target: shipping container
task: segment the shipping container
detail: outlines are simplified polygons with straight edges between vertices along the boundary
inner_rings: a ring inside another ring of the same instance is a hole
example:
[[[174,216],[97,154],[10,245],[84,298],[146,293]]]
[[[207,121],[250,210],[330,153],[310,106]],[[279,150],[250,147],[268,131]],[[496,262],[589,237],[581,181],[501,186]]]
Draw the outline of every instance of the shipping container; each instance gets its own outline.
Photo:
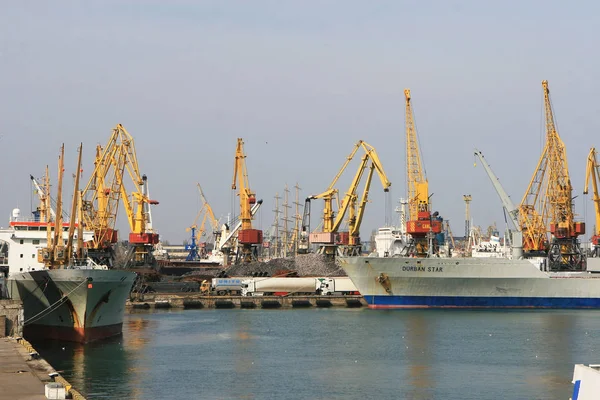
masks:
[[[311,233],[310,236],[310,243],[314,243],[333,244],[334,242],[334,233],[318,232],[316,233]]]

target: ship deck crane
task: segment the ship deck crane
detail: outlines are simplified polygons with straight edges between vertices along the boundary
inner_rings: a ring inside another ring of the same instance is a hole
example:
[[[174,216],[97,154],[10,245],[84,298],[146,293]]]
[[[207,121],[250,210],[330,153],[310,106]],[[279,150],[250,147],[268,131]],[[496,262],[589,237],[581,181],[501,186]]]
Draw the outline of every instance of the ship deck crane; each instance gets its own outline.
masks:
[[[46,189],[41,187],[41,186],[33,175],[30,175],[30,179],[32,182],[38,195],[40,202],[40,208],[38,208],[36,218],[39,218],[41,222],[46,220],[45,215],[49,211],[51,219],[53,220],[56,218],[56,214],[51,204],[47,209],[46,204],[46,196],[50,197],[50,201],[52,202],[51,197],[47,194]],[[48,168],[46,168],[46,175],[45,180],[48,175]]]
[[[430,196],[427,177],[423,166],[414,119],[410,89],[405,89],[405,119],[406,141],[406,163],[409,211],[409,219],[407,223],[407,232],[411,237],[410,255],[420,257],[427,257],[437,252],[434,241],[435,235],[442,232],[442,220],[437,213],[431,214]]]
[[[323,232],[312,233],[310,242],[320,244],[319,252],[333,257],[337,251],[337,245],[335,241],[335,236],[347,212],[349,213],[349,222],[348,243],[341,241],[343,245],[347,245],[347,249],[344,253],[355,253],[360,250],[359,228],[363,217],[373,173],[377,172],[385,192],[389,191],[391,184],[387,178],[375,149],[361,139],[354,147],[352,151],[325,192],[310,196],[306,200],[323,199],[325,203],[323,214]],[[333,209],[333,200],[339,191],[334,187],[343,173],[361,147],[365,152],[361,159],[358,169],[347,192],[338,207],[337,216]],[[367,165],[369,169],[362,197],[358,204],[357,190]],[[305,208],[310,214],[310,206],[305,203]],[[303,229],[307,224],[303,222]]]
[[[519,259],[522,255],[523,240],[522,233],[522,228],[519,219],[519,208],[515,205],[510,197],[504,189],[499,179],[495,174],[490,166],[485,159],[481,151],[475,149],[474,153],[479,159],[495,189],[516,231],[511,231],[510,235],[513,248],[513,256]]]
[[[81,221],[78,221],[78,226],[76,226],[76,215],[80,204],[81,194],[79,190],[79,182],[81,167],[82,145],[80,145],[78,150],[79,154],[78,158],[77,171],[75,177],[71,216],[67,233],[67,239],[66,244],[64,238],[64,228],[62,214],[63,202],[62,197],[62,188],[64,172],[64,143],[61,147],[58,164],[58,179],[56,205],[56,217],[52,223],[49,215],[45,213],[42,222],[46,222],[47,240],[46,247],[38,249],[38,260],[44,263],[47,268],[51,269],[64,268],[70,265],[75,261],[73,244],[75,229],[78,228],[78,244],[77,251],[80,257],[83,258],[83,240],[81,231],[82,227]],[[46,172],[45,184],[43,200],[44,204],[39,207],[47,211],[50,207],[50,186],[48,173]]]
[[[246,157],[243,147],[244,143],[242,138],[238,137],[234,163],[234,170],[232,184],[232,190],[237,190],[239,198],[241,227],[238,233],[238,249],[239,251],[238,258],[247,263],[258,257],[257,245],[262,244],[263,238],[263,234],[262,230],[254,229],[252,225],[253,216],[251,210],[252,206],[256,203],[256,197],[254,192],[250,189],[248,175],[245,161]]]
[[[585,224],[581,222],[574,222],[574,216],[572,198],[572,188],[569,176],[566,150],[565,146],[556,129],[550,98],[548,83],[545,79],[542,83],[544,98],[546,142],[535,171],[520,206],[521,223],[523,227],[524,249],[548,254],[549,266],[551,270],[580,270],[584,268],[585,262],[579,244],[578,236],[585,233]],[[548,243],[547,233],[548,229],[552,235],[552,242]]]
[[[595,210],[595,230],[591,240],[593,248],[593,257],[600,257],[600,204],[599,183],[600,175],[599,166],[597,159],[597,153],[595,148],[591,148],[587,159],[585,185],[583,193],[587,195],[590,181],[592,181],[593,193],[593,199]]]

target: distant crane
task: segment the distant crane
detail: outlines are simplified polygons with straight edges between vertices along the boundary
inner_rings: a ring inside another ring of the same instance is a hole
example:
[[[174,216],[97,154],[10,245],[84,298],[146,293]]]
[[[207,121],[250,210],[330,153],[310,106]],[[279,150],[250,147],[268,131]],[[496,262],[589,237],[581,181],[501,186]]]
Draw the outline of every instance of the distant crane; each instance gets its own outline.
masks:
[[[318,252],[334,258],[339,244],[346,246],[345,253],[359,253],[361,248],[359,234],[360,225],[363,217],[373,173],[377,171],[385,193],[389,191],[391,184],[387,178],[375,149],[361,139],[354,147],[352,151],[325,192],[315,195],[309,196],[307,200],[324,199],[325,205],[323,213],[323,231],[313,233],[310,242],[320,245]],[[334,187],[352,159],[361,147],[366,152],[362,157],[357,171],[342,201],[338,206],[337,217],[333,208],[333,199],[338,195],[338,189]],[[349,216],[347,240],[341,238],[336,242],[335,237],[347,212]],[[357,191],[362,177],[367,167],[369,168],[362,196],[359,202]],[[310,212],[310,206],[305,205],[305,214]]]
[[[196,184],[199,192],[202,203],[201,207],[197,214],[193,223],[186,231],[191,232],[190,242],[184,248],[189,251],[185,261],[196,261],[206,256],[205,252],[206,242],[202,242],[200,239],[206,235],[205,226],[208,217],[210,220],[210,225],[212,232],[212,241],[216,244],[219,242],[221,235],[219,228],[219,221],[215,216],[212,208],[206,199],[199,183]],[[198,227],[197,223],[199,218],[203,215],[202,221]]]
[[[245,263],[249,263],[258,256],[257,246],[263,243],[263,234],[262,230],[252,228],[252,214],[251,209],[256,202],[256,197],[254,192],[250,189],[247,170],[245,161],[246,157],[243,147],[244,143],[242,138],[238,138],[236,147],[232,185],[233,190],[237,189],[239,198],[241,228],[238,232],[239,255],[237,257]]]

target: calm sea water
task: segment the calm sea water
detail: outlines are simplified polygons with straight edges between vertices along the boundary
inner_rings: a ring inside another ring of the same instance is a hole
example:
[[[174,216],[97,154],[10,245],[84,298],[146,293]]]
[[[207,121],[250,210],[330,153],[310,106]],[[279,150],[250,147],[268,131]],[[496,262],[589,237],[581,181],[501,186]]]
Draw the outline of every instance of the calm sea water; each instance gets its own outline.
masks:
[[[572,392],[571,380],[574,363],[600,363],[600,311],[470,311],[335,309],[271,310],[235,310],[197,310],[130,313],[126,315],[123,336],[115,340],[83,346],[70,343],[35,343],[42,355],[76,387],[92,399],[455,399],[568,399]]]

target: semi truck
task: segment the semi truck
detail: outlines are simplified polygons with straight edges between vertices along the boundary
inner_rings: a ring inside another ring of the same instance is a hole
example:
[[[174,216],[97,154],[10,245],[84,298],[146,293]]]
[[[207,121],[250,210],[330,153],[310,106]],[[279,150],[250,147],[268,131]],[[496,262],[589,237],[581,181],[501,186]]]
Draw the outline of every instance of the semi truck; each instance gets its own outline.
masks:
[[[216,295],[220,296],[231,295],[240,295],[242,287],[242,280],[246,278],[236,277],[231,278],[214,278],[210,281],[206,280],[202,281],[200,288],[200,292],[206,295]]]
[[[288,277],[284,278],[255,278],[243,279],[241,283],[241,292],[242,296],[257,296],[282,294],[305,295],[359,295],[358,290],[348,277]]]
[[[359,295],[358,290],[349,277],[238,277],[228,278],[214,278],[211,280],[203,280],[200,286],[200,292],[205,295],[219,296],[236,295],[249,296],[292,295]]]
[[[353,283],[350,278],[346,277],[334,277],[330,278],[316,278],[320,281],[317,290],[318,294],[325,295],[360,295],[359,291]]]

